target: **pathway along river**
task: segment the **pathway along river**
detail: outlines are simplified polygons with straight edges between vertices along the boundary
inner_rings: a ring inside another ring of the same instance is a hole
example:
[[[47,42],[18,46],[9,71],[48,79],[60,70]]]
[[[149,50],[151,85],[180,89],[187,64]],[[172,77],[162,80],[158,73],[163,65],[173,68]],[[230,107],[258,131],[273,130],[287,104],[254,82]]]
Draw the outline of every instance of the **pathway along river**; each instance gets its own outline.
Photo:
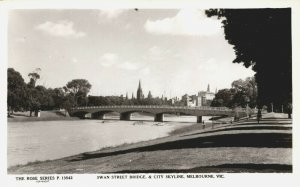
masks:
[[[142,121],[136,121],[102,120],[55,121],[16,122],[8,122],[8,140],[7,144],[8,150],[8,167],[20,164],[25,164],[29,162],[49,160],[61,158],[85,152],[94,151],[106,147],[115,146],[127,143],[132,143],[149,140],[161,137],[168,136],[168,133],[178,128],[185,126],[194,124],[196,121],[196,117],[190,116],[182,116],[178,117],[174,116],[170,117],[165,117],[166,122],[163,123],[153,122],[153,117],[144,116],[134,117],[133,119]],[[206,122],[210,117],[203,117]]]

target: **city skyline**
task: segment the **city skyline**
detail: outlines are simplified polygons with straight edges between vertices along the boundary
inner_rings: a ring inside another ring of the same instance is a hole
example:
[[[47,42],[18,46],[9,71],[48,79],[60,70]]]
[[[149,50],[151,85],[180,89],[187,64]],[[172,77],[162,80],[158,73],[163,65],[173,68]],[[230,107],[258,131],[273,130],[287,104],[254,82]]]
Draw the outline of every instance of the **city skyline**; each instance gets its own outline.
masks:
[[[8,39],[8,65],[21,73],[26,82],[30,79],[26,76],[37,68],[41,68],[41,78],[38,83],[47,87],[61,87],[73,79],[83,78],[88,80],[92,85],[90,95],[122,95],[136,93],[138,80],[142,81],[144,94],[150,91],[154,97],[165,95],[169,97],[181,96],[185,94],[194,94],[202,90],[206,90],[207,85],[210,84],[211,90],[229,88],[232,81],[255,75],[251,68],[247,69],[240,64],[233,64],[232,61],[235,57],[234,51],[225,39],[223,30],[220,21],[213,18],[207,18],[204,14],[204,10],[139,9],[138,11],[131,9],[110,10],[13,10],[9,12]]]

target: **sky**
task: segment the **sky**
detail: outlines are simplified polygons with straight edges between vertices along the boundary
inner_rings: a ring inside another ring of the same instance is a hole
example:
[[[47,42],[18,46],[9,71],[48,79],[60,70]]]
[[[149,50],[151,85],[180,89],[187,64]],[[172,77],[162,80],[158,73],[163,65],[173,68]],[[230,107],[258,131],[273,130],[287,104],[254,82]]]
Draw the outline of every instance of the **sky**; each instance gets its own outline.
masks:
[[[81,9],[72,10],[68,9],[38,9],[32,10],[13,10],[9,11],[8,30],[8,66],[20,72],[26,82],[30,81],[27,74],[39,68],[41,77],[37,84],[52,88],[64,86],[73,79],[87,79],[92,85],[89,95],[122,95],[136,93],[139,79],[141,80],[143,92],[146,96],[150,89],[153,96],[181,97],[186,93],[190,95],[195,94],[199,91],[206,90],[209,83],[212,92],[216,89],[230,88],[233,81],[255,75],[251,68],[246,68],[241,64],[231,63],[235,58],[233,47],[225,39],[220,19],[205,17],[204,10],[188,9],[141,9],[137,11],[133,9]]]

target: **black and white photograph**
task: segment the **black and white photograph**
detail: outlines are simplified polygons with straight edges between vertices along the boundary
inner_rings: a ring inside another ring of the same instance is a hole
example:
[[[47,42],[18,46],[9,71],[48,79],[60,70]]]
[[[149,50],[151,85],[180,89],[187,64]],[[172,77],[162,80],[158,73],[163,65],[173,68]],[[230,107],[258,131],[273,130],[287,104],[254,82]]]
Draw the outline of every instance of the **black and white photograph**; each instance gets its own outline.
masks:
[[[162,177],[167,178],[212,180],[230,174],[259,174],[292,175],[295,169],[294,156],[295,96],[294,92],[295,86],[294,67],[292,13],[294,9],[290,6],[253,8],[203,7],[152,8],[138,7],[99,7],[92,8],[11,8],[7,10],[6,49],[7,62],[5,67],[6,79],[5,108],[2,119],[6,124],[6,172],[8,176],[35,176],[41,182],[50,181],[52,175],[65,180],[71,179],[76,174],[85,175],[96,174],[102,178],[137,178],[146,180]],[[37,176],[50,176],[43,181]]]

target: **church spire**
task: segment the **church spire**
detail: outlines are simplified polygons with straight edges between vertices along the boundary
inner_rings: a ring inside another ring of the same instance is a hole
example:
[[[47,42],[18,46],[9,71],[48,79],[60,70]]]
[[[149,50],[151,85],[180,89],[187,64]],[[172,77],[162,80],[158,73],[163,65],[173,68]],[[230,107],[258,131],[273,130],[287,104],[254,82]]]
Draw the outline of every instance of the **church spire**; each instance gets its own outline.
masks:
[[[138,90],[141,90],[141,81],[139,80]]]
[[[210,85],[208,83],[207,92],[210,92]]]
[[[144,97],[141,85],[141,81],[139,79],[139,83],[137,91],[137,100],[139,101],[143,99],[144,99]]]

